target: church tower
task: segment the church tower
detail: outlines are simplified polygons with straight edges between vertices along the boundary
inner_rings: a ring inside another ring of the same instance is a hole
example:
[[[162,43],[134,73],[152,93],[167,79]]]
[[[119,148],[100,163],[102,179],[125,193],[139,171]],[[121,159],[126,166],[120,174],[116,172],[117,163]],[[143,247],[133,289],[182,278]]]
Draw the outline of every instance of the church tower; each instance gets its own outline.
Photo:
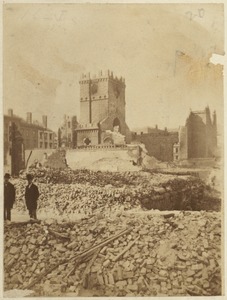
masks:
[[[121,78],[114,77],[112,72],[108,70],[104,74],[101,70],[98,75],[96,75],[91,78],[90,73],[86,74],[82,74],[80,82],[80,124],[96,124],[100,122],[106,118],[113,113],[120,114],[124,120],[125,118],[125,79],[121,77]]]
[[[80,81],[80,119],[79,124],[76,129],[76,146],[105,144],[108,140],[108,132],[117,132],[125,136],[126,142],[129,142],[130,138],[130,131],[125,121],[125,108],[126,104],[125,99],[125,79],[121,77],[119,78],[113,75],[109,70],[104,73],[101,70],[98,75],[90,76],[90,73],[86,74],[82,74]]]

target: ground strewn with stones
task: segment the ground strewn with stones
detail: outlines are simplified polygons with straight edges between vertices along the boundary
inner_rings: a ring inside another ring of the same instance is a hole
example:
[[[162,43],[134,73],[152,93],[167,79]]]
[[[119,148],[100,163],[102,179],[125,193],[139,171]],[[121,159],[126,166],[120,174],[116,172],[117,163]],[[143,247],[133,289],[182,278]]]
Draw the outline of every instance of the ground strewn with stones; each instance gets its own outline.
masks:
[[[35,176],[40,193],[39,204],[39,211],[53,212],[55,214],[67,216],[72,213],[84,213],[88,215],[100,212],[104,214],[109,214],[120,209],[127,210],[139,207],[146,209],[173,210],[207,210],[220,211],[221,205],[220,194],[213,190],[197,177],[186,175],[177,176],[173,175],[144,172],[133,172],[117,173],[82,170],[73,171],[69,170],[54,170],[43,168],[41,169],[32,169],[31,171]],[[17,201],[15,207],[19,210],[24,210],[24,192],[26,184],[25,174],[22,174],[20,178],[14,180],[17,194]]]
[[[197,177],[185,175],[180,176],[146,173],[148,172],[124,173],[125,181],[121,180],[122,174],[103,172],[91,173],[85,170],[75,172],[54,170],[55,174],[52,178],[50,169],[33,169],[40,192],[38,215],[45,210],[47,217],[36,223],[30,221],[5,224],[4,245],[4,290],[32,290],[34,296],[152,296],[221,295],[221,205],[220,194]],[[17,202],[14,207],[19,214],[24,210],[23,194],[26,183],[22,173],[20,177],[13,180],[17,193]]]
[[[112,296],[124,296],[185,295],[221,295],[221,222],[220,213],[196,212],[176,212],[162,215],[148,214],[141,215],[135,214],[122,214],[113,219],[94,217],[71,223],[57,222],[53,220],[43,221],[39,224],[22,224],[16,227],[12,225],[5,225],[5,257],[4,261],[5,273],[5,289],[33,289],[37,294],[49,296],[54,295],[63,295],[69,293],[80,294],[81,289],[88,289],[93,291],[93,295]],[[87,256],[78,255],[120,232],[125,229],[130,229],[126,233],[103,246],[98,247]],[[40,280],[32,286],[28,285],[41,275]],[[58,265],[52,272],[51,267]],[[125,250],[124,254],[118,256]]]

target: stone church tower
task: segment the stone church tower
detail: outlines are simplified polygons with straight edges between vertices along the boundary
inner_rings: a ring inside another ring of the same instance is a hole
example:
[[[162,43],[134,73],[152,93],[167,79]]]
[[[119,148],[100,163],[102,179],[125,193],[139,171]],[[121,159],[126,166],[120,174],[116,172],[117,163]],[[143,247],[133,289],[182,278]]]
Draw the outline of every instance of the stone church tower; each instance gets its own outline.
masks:
[[[130,138],[130,132],[125,120],[125,87],[126,87],[124,78],[118,78],[113,76],[113,72],[107,71],[104,74],[101,70],[98,75],[91,78],[90,73],[86,74],[82,74],[80,82],[80,120],[79,125],[76,130],[77,134],[77,146],[84,145],[84,141],[87,140],[87,143],[93,145],[101,144],[105,143],[105,134],[106,130],[117,131],[126,136],[126,142],[128,142]]]

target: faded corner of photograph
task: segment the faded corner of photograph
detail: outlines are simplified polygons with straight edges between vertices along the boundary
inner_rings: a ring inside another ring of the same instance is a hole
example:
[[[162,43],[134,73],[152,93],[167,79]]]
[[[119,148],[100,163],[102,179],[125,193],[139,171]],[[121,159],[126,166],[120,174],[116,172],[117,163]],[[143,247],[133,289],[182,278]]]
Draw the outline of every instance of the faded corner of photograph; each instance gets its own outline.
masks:
[[[4,156],[4,205],[4,243],[3,247],[4,269],[4,298],[38,297],[162,297],[224,296],[224,184],[223,180],[224,168],[224,104],[223,85],[224,29],[224,8],[222,4],[154,4],[130,4],[20,3],[5,3],[3,7],[3,80],[4,134],[3,138]]]

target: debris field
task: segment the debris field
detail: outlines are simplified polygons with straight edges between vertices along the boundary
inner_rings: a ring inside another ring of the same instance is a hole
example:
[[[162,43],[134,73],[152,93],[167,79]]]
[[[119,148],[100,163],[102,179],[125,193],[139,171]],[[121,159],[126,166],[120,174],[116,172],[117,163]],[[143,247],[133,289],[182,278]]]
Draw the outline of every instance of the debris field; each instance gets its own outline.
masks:
[[[33,290],[33,296],[81,296],[86,289],[93,296],[187,296],[192,295],[207,296],[222,295],[221,270],[221,205],[220,194],[213,190],[197,177],[189,176],[178,176],[144,172],[131,172],[119,173],[87,171],[53,170],[46,168],[30,169],[35,176],[40,192],[38,213],[44,210],[50,217],[37,222],[24,222],[4,224],[4,290]],[[25,172],[18,178],[14,179],[17,195],[16,211],[20,212],[24,210]],[[72,215],[79,215],[77,220],[71,218]],[[61,221],[54,218],[62,215]]]

